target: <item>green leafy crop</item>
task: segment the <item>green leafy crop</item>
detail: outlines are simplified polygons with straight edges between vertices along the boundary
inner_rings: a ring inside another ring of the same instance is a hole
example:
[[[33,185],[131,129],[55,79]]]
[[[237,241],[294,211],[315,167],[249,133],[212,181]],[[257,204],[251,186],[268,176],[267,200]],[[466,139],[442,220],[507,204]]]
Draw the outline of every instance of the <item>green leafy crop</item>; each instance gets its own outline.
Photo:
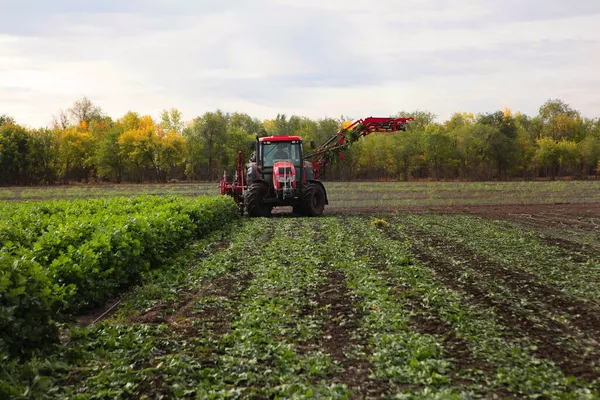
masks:
[[[223,196],[208,198],[196,198],[139,196],[130,198],[120,197],[95,200],[51,201],[0,205],[1,220],[0,226],[0,349],[15,356],[57,341],[57,330],[53,322],[63,320],[73,313],[98,305],[138,280],[143,272],[162,266],[179,249],[183,248],[189,241],[204,235],[236,217],[237,208],[231,199]]]

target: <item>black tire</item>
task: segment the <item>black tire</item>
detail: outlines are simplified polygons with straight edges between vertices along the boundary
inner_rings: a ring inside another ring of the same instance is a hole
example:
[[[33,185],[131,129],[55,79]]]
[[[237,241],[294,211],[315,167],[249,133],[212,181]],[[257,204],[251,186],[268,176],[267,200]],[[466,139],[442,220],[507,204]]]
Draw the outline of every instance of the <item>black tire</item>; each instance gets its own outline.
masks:
[[[264,204],[263,199],[268,195],[268,189],[267,185],[261,182],[257,182],[250,185],[246,194],[246,208],[247,214],[251,217],[270,217],[272,208]]]
[[[325,194],[323,188],[318,184],[312,183],[308,183],[305,187],[303,191],[302,200],[302,206],[303,214],[310,217],[322,215],[324,209],[325,203]]]

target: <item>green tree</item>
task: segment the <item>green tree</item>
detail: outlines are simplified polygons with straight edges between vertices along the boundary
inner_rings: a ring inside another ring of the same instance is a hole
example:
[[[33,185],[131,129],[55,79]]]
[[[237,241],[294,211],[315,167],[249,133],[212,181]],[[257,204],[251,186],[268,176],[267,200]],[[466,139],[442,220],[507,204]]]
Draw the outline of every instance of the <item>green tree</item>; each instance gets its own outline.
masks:
[[[478,116],[475,128],[478,136],[481,138],[482,150],[484,158],[495,165],[499,179],[502,179],[502,174],[507,175],[507,171],[509,166],[514,164],[518,156],[517,149],[517,126],[509,110],[493,112],[492,113],[484,114]]]
[[[0,124],[0,182],[7,184],[23,184],[27,183],[27,176],[29,175],[31,166],[29,162],[29,156],[31,143],[28,132],[25,128],[7,119]]]
[[[451,137],[443,131],[439,125],[428,125],[424,137],[424,156],[431,164],[433,171],[433,178],[439,181],[441,168],[449,162],[453,154],[454,147]]]
[[[59,178],[60,162],[60,158],[59,137],[56,131],[44,128],[34,130],[29,132],[30,146],[30,150],[28,156],[28,162],[31,166],[32,170],[32,174],[31,179],[36,182],[46,184],[51,184],[56,182]]]
[[[216,167],[224,166],[221,160],[227,160],[227,156],[224,151],[227,140],[227,134],[228,126],[227,115],[220,110],[214,112],[207,112],[203,116],[195,118],[184,132],[184,136],[186,140],[187,156],[187,165],[186,172],[196,178],[212,180],[217,179]]]
[[[395,162],[395,169],[397,178],[402,174],[403,181],[408,181],[412,169],[418,159],[419,155],[423,153],[423,142],[422,144],[423,131],[419,131],[414,129],[406,129],[408,131],[391,134],[388,141],[391,155],[391,159]]]
[[[161,126],[166,132],[173,131],[179,134],[183,132],[185,125],[183,121],[182,114],[177,108],[172,108],[169,110],[162,110],[161,115]]]
[[[561,166],[570,166],[576,160],[577,154],[577,146],[575,142],[564,139],[557,141],[550,138],[540,138],[536,140],[537,148],[534,160],[538,166],[547,170],[550,177],[553,181],[559,175]]]
[[[124,133],[124,126],[120,124],[111,129],[103,139],[99,142],[98,147],[95,153],[96,164],[98,168],[98,175],[100,178],[107,179],[117,183],[121,183],[126,169],[127,163],[126,157],[119,141],[120,136]]]
[[[599,171],[598,170],[598,166],[600,162],[600,136],[589,134],[585,139],[577,144],[578,151],[581,159],[582,171],[586,174],[591,174],[598,175]]]
[[[406,118],[410,117],[414,118],[414,121],[409,121],[407,124],[407,130],[419,131],[422,132],[430,125],[434,124],[436,119],[437,119],[437,115],[431,112],[424,110],[416,110],[411,112],[401,111],[394,116],[397,118]]]
[[[559,99],[549,99],[539,108],[539,116],[543,125],[541,134],[545,137],[548,137],[556,141],[563,138],[572,138],[577,135],[578,127],[578,121],[580,118],[580,113]]]
[[[3,115],[0,115],[0,126],[2,126],[6,124],[16,124],[16,121],[11,117],[5,114],[1,114]]]

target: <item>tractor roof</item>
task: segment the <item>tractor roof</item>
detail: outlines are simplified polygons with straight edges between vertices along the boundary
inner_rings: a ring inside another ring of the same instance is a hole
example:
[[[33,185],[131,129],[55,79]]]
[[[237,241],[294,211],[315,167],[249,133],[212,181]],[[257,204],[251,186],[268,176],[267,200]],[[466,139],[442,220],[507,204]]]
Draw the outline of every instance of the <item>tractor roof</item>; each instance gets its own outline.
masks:
[[[283,142],[300,141],[302,140],[300,136],[269,136],[267,137],[263,137],[259,138],[260,143],[261,142]]]

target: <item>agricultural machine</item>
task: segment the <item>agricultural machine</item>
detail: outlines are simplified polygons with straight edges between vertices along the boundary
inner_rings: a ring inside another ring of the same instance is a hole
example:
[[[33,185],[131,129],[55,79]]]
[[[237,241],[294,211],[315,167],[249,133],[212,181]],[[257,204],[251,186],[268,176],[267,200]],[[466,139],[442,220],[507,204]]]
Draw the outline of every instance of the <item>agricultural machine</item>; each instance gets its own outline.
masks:
[[[226,171],[219,184],[220,194],[232,196],[240,208],[241,216],[245,212],[252,217],[270,217],[273,208],[279,206],[292,206],[294,213],[309,216],[320,216],[328,202],[326,190],[319,178],[321,170],[337,153],[343,160],[343,151],[360,138],[375,132],[383,132],[406,131],[406,122],[414,118],[388,118],[371,117],[359,120],[342,129],[319,147],[312,140],[310,146],[314,153],[303,155],[302,138],[298,136],[273,136],[257,138],[251,147],[254,152],[244,171],[242,156],[242,151],[238,152],[238,163],[233,181],[227,181]]]

